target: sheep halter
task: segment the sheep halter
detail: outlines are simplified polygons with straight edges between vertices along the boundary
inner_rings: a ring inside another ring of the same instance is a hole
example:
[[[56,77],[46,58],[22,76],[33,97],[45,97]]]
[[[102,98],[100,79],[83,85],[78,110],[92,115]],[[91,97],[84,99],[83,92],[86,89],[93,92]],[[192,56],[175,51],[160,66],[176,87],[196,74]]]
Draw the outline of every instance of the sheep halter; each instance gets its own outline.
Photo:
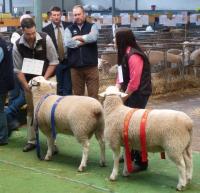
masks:
[[[132,163],[131,156],[131,152],[129,147],[128,136],[128,131],[130,120],[132,116],[132,115],[137,109],[133,108],[135,109],[131,109],[127,114],[124,121],[124,129],[123,131],[124,135],[124,139],[125,151],[126,161],[127,169],[129,173],[133,171],[134,171],[134,169]],[[142,118],[140,124],[140,138],[141,154],[142,162],[146,162],[148,161],[147,156],[146,139],[146,133],[145,128],[146,130],[146,125],[148,114],[149,114],[151,110],[146,109],[142,116]],[[161,154],[162,159],[164,159],[165,156],[163,151]]]
[[[36,107],[35,114],[34,112],[35,121],[35,125],[36,141],[36,149],[38,158],[41,159],[40,148],[39,136],[38,121],[38,113],[40,108],[43,103],[49,96],[53,95],[55,94],[49,93],[51,94],[47,94],[43,96],[42,96],[39,102]]]
[[[128,131],[130,120],[132,116],[133,113],[137,110],[139,109],[133,108],[135,109],[131,109],[126,115],[124,122],[124,127],[123,131],[124,137],[125,155],[126,159],[125,159],[127,167],[128,172],[132,172],[133,171],[133,167],[131,157],[131,152],[129,147],[128,136]]]
[[[55,111],[58,104],[65,96],[60,96],[55,102],[52,107],[51,112],[51,128],[52,136],[55,140],[56,139],[56,135],[55,120]]]
[[[141,152],[142,162],[146,162],[148,161],[147,156],[146,141],[146,131],[145,133],[147,119],[148,115],[151,110],[146,110],[143,115],[141,120],[140,127],[140,138]]]

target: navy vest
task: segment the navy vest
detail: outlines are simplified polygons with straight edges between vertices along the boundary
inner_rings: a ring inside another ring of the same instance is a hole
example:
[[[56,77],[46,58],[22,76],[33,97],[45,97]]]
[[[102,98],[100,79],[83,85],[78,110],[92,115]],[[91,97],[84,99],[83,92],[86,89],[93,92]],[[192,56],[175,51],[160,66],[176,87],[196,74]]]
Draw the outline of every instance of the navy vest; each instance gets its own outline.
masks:
[[[42,39],[39,40],[36,45],[35,48],[31,49],[32,48],[27,47],[23,44],[19,44],[20,38],[18,41],[17,39],[16,45],[20,54],[21,54],[22,58],[28,58],[33,59],[44,60],[44,64],[43,69],[42,76],[44,76],[49,64],[49,61],[47,60],[46,53],[46,33],[39,32],[39,33],[42,38]],[[29,74],[25,74],[26,80],[28,81],[38,75]]]
[[[138,90],[135,92],[138,92],[143,95],[151,95],[152,91],[151,78],[151,73],[150,64],[148,59],[145,54],[137,50],[132,48],[130,51],[130,53],[125,55],[123,62],[122,68],[123,78],[124,82],[120,85],[122,85],[122,90],[125,92],[127,88],[128,84],[130,80],[129,68],[128,61],[130,57],[134,54],[136,54],[140,55],[143,59],[143,68],[140,83]]]
[[[89,67],[93,66],[97,66],[98,62],[98,55],[97,46],[97,42],[92,42],[94,43],[89,43],[84,45],[77,48],[68,48],[68,61],[70,66],[74,68]],[[73,37],[77,35],[84,35],[89,33],[93,24],[88,22],[85,22],[80,30],[76,24],[72,24],[72,25],[68,27],[71,32],[72,36]]]
[[[12,50],[10,50],[9,51],[8,46],[5,41],[1,37],[0,40],[0,47],[2,48],[4,55],[3,59],[0,64],[0,94],[5,94],[10,90],[14,88],[14,75],[13,71],[12,54]]]

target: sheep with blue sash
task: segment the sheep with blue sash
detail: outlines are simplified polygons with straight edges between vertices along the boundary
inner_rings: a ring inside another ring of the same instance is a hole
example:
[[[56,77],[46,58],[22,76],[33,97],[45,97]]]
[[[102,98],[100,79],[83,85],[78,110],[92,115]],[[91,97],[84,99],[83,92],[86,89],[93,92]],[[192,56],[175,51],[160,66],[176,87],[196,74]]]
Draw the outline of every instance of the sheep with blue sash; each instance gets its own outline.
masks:
[[[105,167],[105,155],[104,130],[104,124],[103,109],[101,103],[97,100],[93,98],[85,96],[59,96],[55,94],[56,90],[56,83],[51,81],[46,80],[40,76],[32,79],[29,83],[32,93],[33,97],[34,111],[34,125],[36,129],[38,127],[47,138],[48,149],[44,160],[51,160],[53,155],[57,150],[54,142],[56,137],[56,133],[61,133],[69,135],[73,135],[82,146],[82,159],[77,171],[83,171],[87,164],[88,155],[89,149],[90,139],[94,134],[99,143],[100,147],[100,165]]]

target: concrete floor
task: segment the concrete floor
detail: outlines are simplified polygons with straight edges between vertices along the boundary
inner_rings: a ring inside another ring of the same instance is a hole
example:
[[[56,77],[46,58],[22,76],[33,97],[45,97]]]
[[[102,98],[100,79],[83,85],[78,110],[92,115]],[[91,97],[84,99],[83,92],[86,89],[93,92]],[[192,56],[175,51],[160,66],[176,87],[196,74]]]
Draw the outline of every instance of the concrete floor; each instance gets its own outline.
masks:
[[[188,92],[182,93],[175,93],[172,95],[164,96],[157,98],[159,97],[154,97],[150,98],[147,108],[169,109],[179,110],[184,112],[190,116],[193,119],[194,123],[193,136],[193,140],[192,145],[193,151],[197,151],[200,152],[200,91],[199,89],[195,89],[193,90]]]

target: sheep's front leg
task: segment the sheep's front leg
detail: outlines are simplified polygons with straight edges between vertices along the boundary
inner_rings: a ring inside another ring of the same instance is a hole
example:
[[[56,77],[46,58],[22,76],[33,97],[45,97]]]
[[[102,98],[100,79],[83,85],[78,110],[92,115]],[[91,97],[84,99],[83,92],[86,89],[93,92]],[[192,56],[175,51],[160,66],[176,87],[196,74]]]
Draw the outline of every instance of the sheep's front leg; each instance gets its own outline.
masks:
[[[78,169],[79,172],[82,172],[86,166],[87,164],[88,155],[89,149],[89,147],[90,143],[89,145],[89,140],[87,140],[83,142],[82,145],[83,149],[82,154],[82,158],[81,163]]]
[[[110,176],[110,180],[114,181],[114,179],[115,181],[118,175],[119,166],[120,152],[120,147],[119,149],[114,151],[113,149],[113,154],[114,164],[112,172]]]
[[[44,160],[48,161],[52,159],[52,157],[54,149],[54,139],[51,137],[47,137],[47,143],[48,149],[45,157]]]

